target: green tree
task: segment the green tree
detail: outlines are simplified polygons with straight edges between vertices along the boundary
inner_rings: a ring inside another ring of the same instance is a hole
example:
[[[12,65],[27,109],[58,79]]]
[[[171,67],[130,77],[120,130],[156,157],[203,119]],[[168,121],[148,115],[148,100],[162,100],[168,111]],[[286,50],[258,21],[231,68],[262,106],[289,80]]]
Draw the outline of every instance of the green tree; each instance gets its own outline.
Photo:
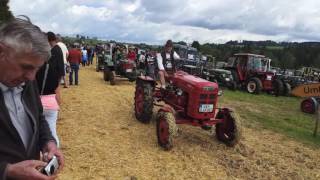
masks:
[[[282,56],[280,62],[281,67],[285,69],[286,68],[294,68],[294,63],[296,60],[296,59],[293,55],[293,54],[288,51],[286,51]]]
[[[178,41],[180,42],[176,42],[178,43],[176,44],[185,45],[186,47],[187,43],[183,41]]]
[[[9,0],[0,0],[0,24],[12,18],[13,18],[13,16],[10,10],[9,9],[8,4]]]
[[[200,43],[197,41],[193,41],[192,45],[191,46],[195,48],[199,51],[200,49]]]

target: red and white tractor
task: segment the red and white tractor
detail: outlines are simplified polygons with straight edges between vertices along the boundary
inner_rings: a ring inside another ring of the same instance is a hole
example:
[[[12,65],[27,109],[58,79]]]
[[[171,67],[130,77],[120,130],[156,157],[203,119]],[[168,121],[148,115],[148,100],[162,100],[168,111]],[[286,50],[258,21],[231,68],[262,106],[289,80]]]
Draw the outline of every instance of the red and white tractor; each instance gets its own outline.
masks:
[[[281,95],[287,95],[291,90],[290,85],[284,81],[276,78],[275,73],[270,71],[270,65],[271,59],[268,58],[262,55],[253,54],[247,53],[239,53],[229,58],[228,63],[225,69],[230,70],[233,76],[234,81],[237,83],[237,86],[243,89],[246,89],[248,93],[258,94],[262,91],[269,92],[274,94],[278,96]]]
[[[217,106],[219,89],[217,84],[186,73],[187,72],[179,71],[172,74],[167,78],[168,86],[164,89],[158,88],[155,80],[147,76],[141,76],[137,78],[135,96],[135,115],[138,120],[143,123],[149,123],[152,118],[154,106],[160,106],[158,111],[156,123],[157,127],[157,132],[158,144],[166,150],[170,150],[173,146],[173,142],[174,138],[177,134],[177,124],[186,124],[200,127],[206,130],[210,130],[215,124],[216,138],[229,146],[234,146],[239,140],[241,132],[240,121],[234,112],[228,108],[220,108]]]

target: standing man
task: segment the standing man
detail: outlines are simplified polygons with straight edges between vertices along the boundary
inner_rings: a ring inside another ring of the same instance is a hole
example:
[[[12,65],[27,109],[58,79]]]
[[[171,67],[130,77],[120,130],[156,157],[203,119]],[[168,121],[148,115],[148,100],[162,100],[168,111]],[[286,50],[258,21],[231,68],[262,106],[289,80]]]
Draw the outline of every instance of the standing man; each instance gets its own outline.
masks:
[[[169,76],[168,75],[168,72],[172,72],[175,71],[175,60],[179,60],[180,58],[180,57],[173,49],[173,44],[171,40],[168,40],[165,45],[164,48],[164,49],[161,53],[157,53],[157,62],[159,73],[158,71],[160,78],[161,86],[164,90],[165,86],[165,77]]]
[[[58,158],[61,169],[64,164],[64,159],[62,154],[58,148],[49,128],[48,124],[43,115],[43,111],[35,78],[36,73],[41,66],[45,63],[50,55],[50,47],[48,43],[46,35],[36,26],[32,24],[29,20],[14,18],[0,26],[0,138],[0,179],[40,179],[47,180],[56,178],[56,175],[48,177],[40,173],[38,169],[44,167],[47,163],[40,160],[40,151],[44,154],[48,154],[48,159],[51,159],[55,154]]]
[[[57,143],[58,147],[60,145],[56,130],[57,119],[58,119],[59,104],[61,104],[61,96],[59,87],[61,80],[64,75],[64,67],[63,54],[61,48],[57,44],[57,38],[53,32],[48,32],[47,34],[49,43],[51,47],[51,56],[47,63],[42,66],[37,73],[36,76],[38,87],[41,97],[41,101],[43,106],[44,112],[45,117],[49,125],[49,127]]]
[[[67,72],[67,68],[69,67],[69,62],[68,64],[67,58],[69,54],[67,46],[62,42],[61,36],[57,36],[57,42],[58,40],[57,44],[60,48],[61,49],[63,54],[64,67],[65,75],[61,78],[63,78],[64,86],[64,88],[67,88],[67,83],[65,74],[66,76]]]
[[[77,45],[72,45],[72,49],[70,50],[69,51],[68,61],[70,64],[71,70],[69,76],[69,85],[73,85],[73,74],[74,72],[75,80],[75,85],[78,85],[78,76],[79,66],[82,61],[81,56],[82,58],[81,51],[75,46]]]
[[[88,53],[86,49],[86,47],[83,47],[81,51],[82,55],[82,66],[85,66],[87,64],[88,58]]]

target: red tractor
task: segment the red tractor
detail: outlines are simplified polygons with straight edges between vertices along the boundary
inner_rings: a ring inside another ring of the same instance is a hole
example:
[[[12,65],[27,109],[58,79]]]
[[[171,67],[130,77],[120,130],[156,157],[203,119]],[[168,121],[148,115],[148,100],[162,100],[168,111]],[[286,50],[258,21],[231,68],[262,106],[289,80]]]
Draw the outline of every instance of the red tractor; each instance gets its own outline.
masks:
[[[276,78],[275,73],[270,71],[270,65],[271,59],[268,58],[262,55],[253,54],[245,53],[239,53],[230,58],[229,58],[227,66],[224,68],[231,71],[234,79],[237,83],[237,86],[241,88],[246,89],[248,93],[258,94],[262,91],[270,92],[276,95],[283,95],[288,94],[285,92],[290,92],[291,89],[289,84],[281,80]]]
[[[217,104],[218,98],[218,86],[217,84],[186,73],[186,72],[178,71],[168,76],[167,81],[170,84],[165,89],[161,89],[156,86],[156,82],[151,78],[147,76],[141,76],[137,78],[135,96],[135,115],[138,120],[143,123],[149,123],[152,118],[154,106],[160,106],[157,117],[157,132],[158,144],[166,150],[170,150],[173,146],[173,140],[177,133],[177,124],[186,124],[200,127],[206,130],[210,130],[214,124],[215,125],[216,135],[217,139],[229,146],[234,146],[239,141],[240,135],[240,125],[239,120],[233,111],[227,108],[218,108]]]

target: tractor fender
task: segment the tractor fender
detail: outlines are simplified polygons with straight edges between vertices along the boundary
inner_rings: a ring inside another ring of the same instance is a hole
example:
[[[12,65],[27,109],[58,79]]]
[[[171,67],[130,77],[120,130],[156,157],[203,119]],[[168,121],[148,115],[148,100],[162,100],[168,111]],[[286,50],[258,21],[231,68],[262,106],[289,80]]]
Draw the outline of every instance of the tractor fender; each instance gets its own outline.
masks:
[[[234,112],[234,110],[229,108],[223,107],[222,109],[221,107],[219,111],[224,112]]]
[[[167,112],[175,114],[175,112],[174,108],[167,104],[163,105],[158,111],[159,112]]]
[[[138,76],[136,80],[137,85],[139,83],[150,83],[152,86],[153,87],[157,86],[156,85],[156,81],[152,78],[149,76]]]

